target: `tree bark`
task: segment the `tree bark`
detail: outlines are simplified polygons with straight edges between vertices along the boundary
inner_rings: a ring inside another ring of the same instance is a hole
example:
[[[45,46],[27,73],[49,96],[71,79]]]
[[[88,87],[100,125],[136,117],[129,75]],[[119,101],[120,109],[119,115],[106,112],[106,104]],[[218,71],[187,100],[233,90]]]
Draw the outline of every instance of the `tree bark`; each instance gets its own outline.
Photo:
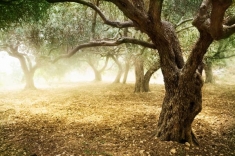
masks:
[[[204,64],[205,78],[205,83],[215,83],[214,76],[213,78],[212,66],[212,62],[206,61],[205,66]]]
[[[180,76],[181,72],[177,72],[172,79],[176,79],[173,81],[168,78],[167,81],[165,78],[166,85],[165,89],[166,89],[165,97],[163,102],[162,109],[159,119],[158,124],[157,135],[161,140],[165,140],[167,141],[171,140],[183,143],[187,142],[191,143],[198,144],[197,140],[192,130],[192,123],[196,115],[201,111],[202,107],[202,95],[201,90],[203,83],[200,73],[195,73],[192,79],[187,79],[183,77],[185,76]]]
[[[125,63],[125,68],[122,82],[124,84],[126,84],[127,79],[130,68],[130,63],[127,59]]]
[[[180,142],[182,143],[187,142],[191,144],[199,144],[192,130],[192,123],[197,114],[201,111],[202,107],[202,94],[201,89],[203,85],[202,73],[201,67],[203,56],[213,40],[209,34],[205,32],[200,33],[200,37],[195,45],[191,54],[188,60],[182,69],[176,69],[176,65],[171,67],[166,65],[163,66],[164,62],[167,59],[165,55],[161,57],[161,68],[163,73],[165,84],[165,96],[163,101],[162,110],[159,119],[158,123],[157,136],[162,140],[170,141],[169,140]],[[169,51],[174,48],[178,49],[176,40],[172,40],[173,43],[171,45],[162,47],[161,51]],[[176,70],[172,71],[175,66]],[[197,53],[197,57],[193,56]],[[187,69],[185,67],[192,69],[191,70]]]
[[[137,56],[137,57],[135,61],[135,78],[136,76],[135,87],[134,92],[137,93],[146,91],[144,89],[144,70],[143,63],[144,63],[143,59],[141,55]]]
[[[155,62],[145,74],[144,77],[144,83],[143,81],[144,88],[144,92],[149,92],[150,91],[149,84],[150,80],[152,76],[160,67],[160,63],[158,61],[156,62]]]
[[[116,77],[113,83],[120,83],[120,81],[123,71],[121,63],[119,62],[117,58],[113,55],[111,55],[111,57],[117,65],[118,67],[118,72]]]

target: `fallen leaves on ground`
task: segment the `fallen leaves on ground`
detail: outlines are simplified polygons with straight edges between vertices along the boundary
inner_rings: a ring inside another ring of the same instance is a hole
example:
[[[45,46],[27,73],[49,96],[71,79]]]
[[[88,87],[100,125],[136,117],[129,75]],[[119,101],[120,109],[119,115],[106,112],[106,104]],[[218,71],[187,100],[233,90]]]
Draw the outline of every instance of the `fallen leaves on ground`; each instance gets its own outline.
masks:
[[[165,156],[169,155],[210,156],[221,155],[228,156],[235,155],[235,95],[235,85],[205,85],[203,89],[203,110],[196,118],[193,124],[193,128],[200,142],[200,146],[191,146],[188,144],[181,144],[174,142],[159,141],[154,135],[156,130],[158,117],[161,110],[161,105],[164,95],[164,85],[151,85],[151,92],[147,93],[133,93],[134,85],[130,84],[126,85],[120,84],[94,83],[71,84],[43,89],[24,91],[1,91],[0,98],[0,118],[1,122],[0,133],[0,155],[6,156],[10,155],[15,156],[74,156],[85,155],[122,156],[126,155],[133,156]]]

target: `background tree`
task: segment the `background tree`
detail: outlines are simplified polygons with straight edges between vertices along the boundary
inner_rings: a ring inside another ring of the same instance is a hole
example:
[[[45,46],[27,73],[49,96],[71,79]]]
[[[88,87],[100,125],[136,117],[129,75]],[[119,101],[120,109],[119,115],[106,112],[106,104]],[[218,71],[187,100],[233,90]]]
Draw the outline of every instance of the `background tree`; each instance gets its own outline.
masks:
[[[215,42],[208,51],[207,55],[204,57],[204,61],[205,65],[204,64],[205,76],[205,83],[215,83],[215,80],[213,74],[213,66],[217,66],[221,68],[226,66],[226,60],[231,58],[235,56],[234,41],[234,36],[231,36],[230,38],[222,40],[218,42]]]

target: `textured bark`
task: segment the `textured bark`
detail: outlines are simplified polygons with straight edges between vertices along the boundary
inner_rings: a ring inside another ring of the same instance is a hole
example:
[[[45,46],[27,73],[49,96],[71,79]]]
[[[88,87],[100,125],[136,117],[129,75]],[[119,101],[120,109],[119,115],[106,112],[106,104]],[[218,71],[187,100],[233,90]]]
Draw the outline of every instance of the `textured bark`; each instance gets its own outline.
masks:
[[[200,73],[195,73],[193,77],[189,79],[184,77],[184,75],[180,76],[182,74],[178,71],[173,78],[169,79],[165,78],[166,86],[166,92],[162,107],[162,110],[159,119],[158,123],[157,136],[162,140],[170,141],[169,140],[180,142],[182,143],[187,142],[191,143],[198,144],[197,140],[192,130],[192,123],[196,115],[201,111],[202,107],[202,95],[201,90],[203,83]]]

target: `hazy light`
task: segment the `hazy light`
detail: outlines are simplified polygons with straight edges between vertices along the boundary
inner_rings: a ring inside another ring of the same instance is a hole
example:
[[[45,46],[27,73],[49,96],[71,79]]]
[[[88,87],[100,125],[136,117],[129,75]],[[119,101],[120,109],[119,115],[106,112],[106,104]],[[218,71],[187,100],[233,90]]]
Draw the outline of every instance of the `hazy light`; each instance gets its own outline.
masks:
[[[65,80],[72,82],[86,81],[90,81],[94,80],[95,76],[94,78],[94,74],[92,70],[88,69],[84,72],[81,72],[74,70],[70,72],[65,76]]]
[[[3,89],[12,89],[19,88],[20,82],[22,80],[22,76],[23,74],[20,65],[19,61],[15,58],[12,57],[7,54],[7,52],[1,51],[0,52],[0,87]]]
[[[6,74],[11,74],[13,73],[14,65],[15,64],[19,64],[19,61],[18,60],[14,58],[9,56],[7,53],[8,52],[0,52],[0,73],[3,74],[1,73]]]

